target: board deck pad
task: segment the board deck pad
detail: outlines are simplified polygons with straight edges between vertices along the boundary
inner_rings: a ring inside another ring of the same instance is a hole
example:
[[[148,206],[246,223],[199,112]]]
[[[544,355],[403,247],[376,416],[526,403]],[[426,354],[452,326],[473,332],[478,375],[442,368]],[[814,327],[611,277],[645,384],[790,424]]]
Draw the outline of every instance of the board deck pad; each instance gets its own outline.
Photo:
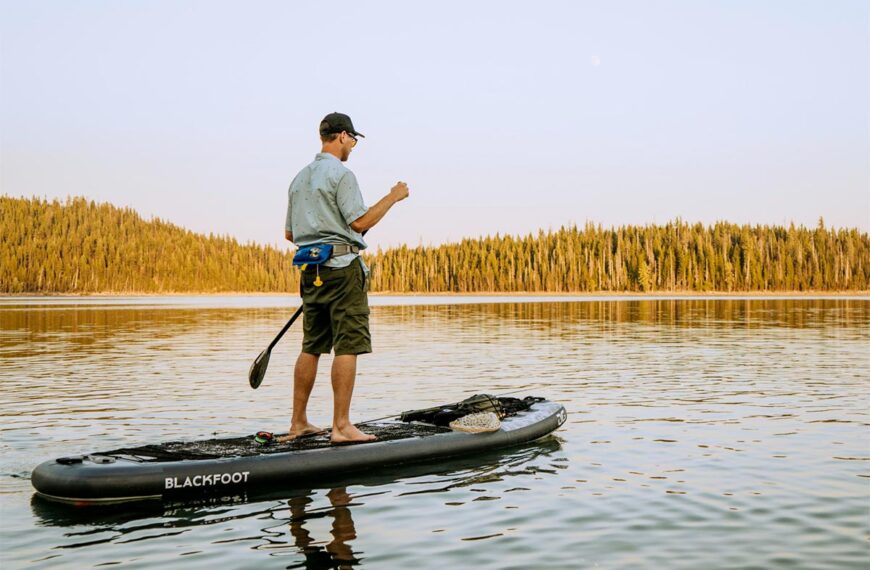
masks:
[[[329,439],[329,432],[316,435],[304,436],[290,441],[281,443],[274,440],[265,445],[256,442],[253,435],[243,437],[190,441],[177,441],[115,450],[91,454],[91,458],[97,456],[121,458],[146,462],[163,462],[170,461],[216,459],[231,457],[242,457],[328,448],[335,446]],[[409,422],[403,421],[377,422],[360,424],[366,433],[371,433],[381,442],[418,437],[422,437],[451,432],[450,428],[420,421]],[[505,417],[511,417],[530,408],[532,404],[542,398],[527,397],[523,399],[506,397],[493,397],[501,406]],[[433,411],[429,413],[421,412],[413,415],[430,422],[440,413]],[[448,404],[430,409],[451,410],[456,404]],[[278,437],[287,434],[274,434]],[[404,411],[401,415],[410,414]]]
[[[137,461],[156,462],[214,459],[251,456],[328,448],[336,446],[330,440],[330,433],[326,433],[302,437],[286,442],[273,441],[267,444],[256,443],[253,435],[243,437],[194,441],[178,441],[120,449],[92,454],[92,456],[127,458]],[[417,437],[422,437],[451,432],[449,428],[417,423],[391,422],[365,424],[364,431],[378,437],[377,441],[389,441]],[[274,434],[278,437],[287,434]]]

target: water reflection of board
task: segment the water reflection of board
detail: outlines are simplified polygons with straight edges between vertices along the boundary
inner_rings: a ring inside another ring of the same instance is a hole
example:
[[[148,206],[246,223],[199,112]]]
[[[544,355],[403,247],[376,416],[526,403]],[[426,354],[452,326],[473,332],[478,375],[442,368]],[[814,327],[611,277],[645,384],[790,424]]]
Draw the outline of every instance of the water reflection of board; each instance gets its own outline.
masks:
[[[436,426],[398,421],[385,421],[367,425],[366,430],[379,436],[376,442],[352,445],[330,445],[327,436],[312,437],[284,444],[259,445],[250,437],[189,442],[177,442],[62,458],[42,463],[34,469],[31,480],[38,494],[46,499],[77,504],[105,503],[141,500],[174,500],[207,496],[230,496],[283,487],[310,486],[327,477],[332,478],[407,463],[425,462],[442,458],[472,454],[530,442],[550,434],[566,421],[566,411],[561,405],[545,400],[533,403],[530,408],[506,417],[498,431],[478,434],[459,432]]]

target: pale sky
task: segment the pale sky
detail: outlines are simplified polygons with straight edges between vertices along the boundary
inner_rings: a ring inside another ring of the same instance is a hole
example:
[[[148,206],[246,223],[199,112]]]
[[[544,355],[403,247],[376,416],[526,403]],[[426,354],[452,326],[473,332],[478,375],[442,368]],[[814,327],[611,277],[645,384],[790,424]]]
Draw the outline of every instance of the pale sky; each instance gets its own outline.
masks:
[[[371,246],[432,244],[489,234],[523,234],[589,220],[604,225],[663,223],[681,216],[684,221],[811,225],[822,215],[829,226],[870,228],[870,3],[862,0],[534,2],[363,2],[73,1],[3,1],[0,16],[0,193],[13,196],[86,197],[136,209],[199,232],[229,234],[240,240],[282,244],[288,182],[319,150],[317,123],[330,111],[346,112],[364,135],[348,161],[371,205],[396,181],[407,181],[412,192],[368,237]]]

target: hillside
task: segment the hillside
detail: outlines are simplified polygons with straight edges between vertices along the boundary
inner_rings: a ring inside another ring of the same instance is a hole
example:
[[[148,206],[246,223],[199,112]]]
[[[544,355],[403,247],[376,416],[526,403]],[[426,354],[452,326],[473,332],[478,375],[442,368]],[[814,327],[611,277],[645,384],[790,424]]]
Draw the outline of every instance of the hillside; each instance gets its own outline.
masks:
[[[244,245],[229,237],[200,235],[158,219],[146,221],[133,210],[76,198],[64,202],[35,199],[19,199],[0,196],[0,293],[88,293],[111,292],[162,293],[176,292],[289,291],[299,288],[295,272],[290,270],[290,255],[273,248],[250,244]]]
[[[397,248],[365,256],[372,270],[372,291],[435,293],[440,292],[695,292],[867,291],[870,280],[870,236],[855,229],[828,229],[820,222],[818,228],[738,225],[722,222],[709,226],[676,221],[663,225],[633,226],[605,229],[592,224],[533,235],[484,237],[435,247]],[[291,255],[271,247],[240,243],[229,237],[197,234],[158,219],[145,221],[133,210],[73,197],[63,202],[0,196],[0,293],[154,293],[295,292],[298,288],[298,272],[290,265]]]

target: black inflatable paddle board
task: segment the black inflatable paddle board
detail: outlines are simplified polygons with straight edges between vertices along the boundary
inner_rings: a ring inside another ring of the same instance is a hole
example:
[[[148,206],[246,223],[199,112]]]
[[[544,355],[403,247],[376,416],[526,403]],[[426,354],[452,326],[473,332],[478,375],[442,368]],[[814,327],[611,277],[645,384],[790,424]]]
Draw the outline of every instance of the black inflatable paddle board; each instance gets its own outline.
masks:
[[[498,398],[503,402],[526,402],[518,412],[507,405],[508,414],[497,431],[484,433],[465,433],[434,425],[396,420],[366,423],[364,430],[379,436],[376,442],[347,445],[331,445],[327,436],[307,437],[285,443],[259,444],[253,436],[188,442],[173,442],[56,459],[39,464],[32,473],[32,484],[40,496],[51,500],[82,505],[144,500],[184,500],[202,497],[231,497],[271,489],[312,485],[323,479],[407,463],[415,463],[503,448],[536,440],[553,432],[567,420],[566,412],[562,405],[538,398]]]

